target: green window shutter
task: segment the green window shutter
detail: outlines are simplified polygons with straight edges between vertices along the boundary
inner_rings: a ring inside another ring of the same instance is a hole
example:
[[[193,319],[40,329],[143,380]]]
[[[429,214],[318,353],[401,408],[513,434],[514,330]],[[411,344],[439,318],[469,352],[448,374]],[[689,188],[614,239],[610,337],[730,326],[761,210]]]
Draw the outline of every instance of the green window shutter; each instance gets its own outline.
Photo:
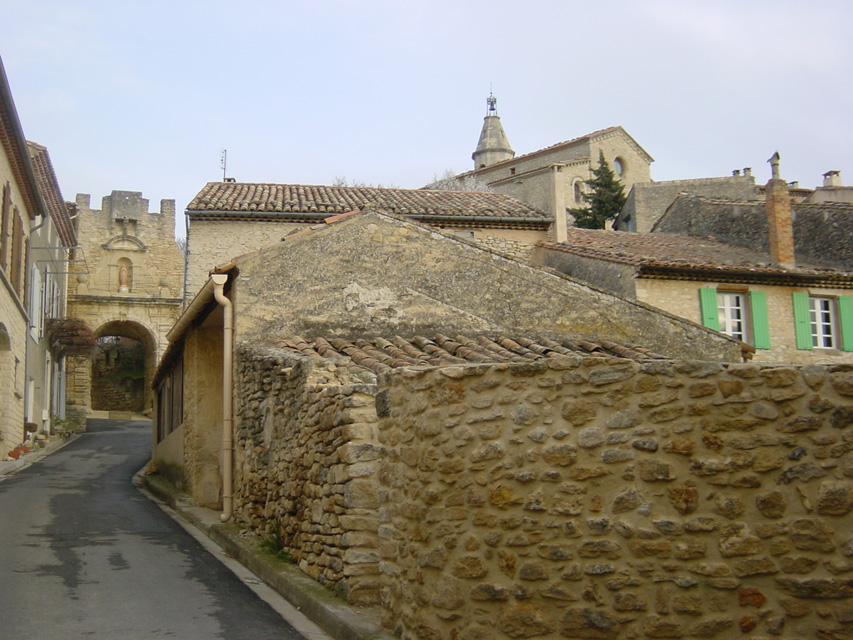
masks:
[[[809,297],[808,293],[796,292],[792,294],[796,342],[797,349],[812,350],[813,346],[811,332],[811,326],[809,306]]]
[[[841,329],[842,349],[845,351],[853,351],[853,297],[849,296],[839,296],[837,300],[839,312],[839,324]]]
[[[719,315],[717,303],[717,296],[716,289],[710,288],[701,288],[699,289],[702,324],[706,327],[714,330],[719,331]]]
[[[749,291],[753,334],[753,345],[758,349],[771,349],[770,340],[766,293],[762,291]]]

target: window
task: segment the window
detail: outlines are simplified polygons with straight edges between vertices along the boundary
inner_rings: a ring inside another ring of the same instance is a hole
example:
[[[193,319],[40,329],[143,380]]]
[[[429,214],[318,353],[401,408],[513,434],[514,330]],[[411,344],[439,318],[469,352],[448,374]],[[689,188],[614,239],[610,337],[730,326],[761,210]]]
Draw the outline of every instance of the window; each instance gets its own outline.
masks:
[[[580,203],[582,199],[581,185],[581,181],[576,181],[573,186],[574,194],[574,199],[575,203]]]
[[[714,288],[703,288],[699,290],[702,324],[707,327],[726,334],[741,341],[750,343],[758,349],[770,349],[769,327],[767,311],[766,293],[761,291],[720,291]]]
[[[833,309],[833,300],[828,298],[809,297],[809,306],[812,346],[815,348],[834,348],[837,332],[835,328],[835,315]]]
[[[169,373],[164,376],[157,388],[156,399],[157,441],[160,442],[183,423],[184,394],[183,371],[183,359],[180,355]]]
[[[738,293],[717,293],[718,314],[720,331],[740,340],[747,341],[746,312],[746,304],[745,295]]]
[[[621,157],[616,157],[614,160],[613,165],[616,175],[621,177],[624,171],[625,166],[624,161]]]
[[[23,232],[21,219],[16,210],[13,213],[12,221],[11,260],[9,273],[12,286],[19,297],[21,296],[22,268],[22,242]]]
[[[846,351],[853,351],[853,296],[813,296],[803,292],[792,293],[796,342],[797,349],[840,349]]]

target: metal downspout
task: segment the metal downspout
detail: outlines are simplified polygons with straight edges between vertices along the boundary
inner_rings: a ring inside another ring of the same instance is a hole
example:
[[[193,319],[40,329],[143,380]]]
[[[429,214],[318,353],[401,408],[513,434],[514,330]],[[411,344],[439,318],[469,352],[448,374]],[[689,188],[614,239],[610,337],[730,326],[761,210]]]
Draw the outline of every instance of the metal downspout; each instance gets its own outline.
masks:
[[[223,387],[222,391],[223,419],[222,448],[223,485],[222,489],[223,501],[223,511],[220,516],[221,522],[227,522],[233,515],[233,435],[232,414],[233,394],[232,390],[233,342],[233,304],[224,294],[224,285],[228,279],[228,274],[214,274],[210,276],[213,283],[215,300],[223,307],[224,316],[223,335]]]

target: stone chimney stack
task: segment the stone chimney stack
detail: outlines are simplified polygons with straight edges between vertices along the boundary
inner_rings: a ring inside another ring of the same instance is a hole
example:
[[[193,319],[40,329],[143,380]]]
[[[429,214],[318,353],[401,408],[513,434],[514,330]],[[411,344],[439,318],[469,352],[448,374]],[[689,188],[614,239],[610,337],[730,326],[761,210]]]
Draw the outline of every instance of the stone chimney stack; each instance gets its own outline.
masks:
[[[787,183],[780,178],[779,165],[780,156],[777,151],[768,161],[771,165],[772,175],[765,188],[767,217],[768,221],[770,255],[773,263],[784,268],[793,268],[795,264],[793,229],[793,219],[790,194]]]
[[[841,172],[836,170],[832,170],[827,172],[823,174],[824,182],[823,187],[842,187]]]

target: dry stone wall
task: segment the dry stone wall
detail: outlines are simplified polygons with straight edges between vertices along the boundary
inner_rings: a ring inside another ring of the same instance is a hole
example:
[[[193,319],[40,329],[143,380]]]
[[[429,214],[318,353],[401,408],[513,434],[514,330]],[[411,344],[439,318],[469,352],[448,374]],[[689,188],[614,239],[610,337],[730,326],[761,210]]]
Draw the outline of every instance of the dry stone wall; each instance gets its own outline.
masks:
[[[276,536],[304,572],[355,604],[377,604],[380,592],[377,540],[379,498],[377,472],[381,449],[376,440],[375,386],[325,361],[298,361],[270,353],[252,353],[242,350],[238,357],[236,424],[235,513],[237,520],[263,536]]]
[[[405,639],[580,638],[848,638],[853,632],[853,456],[853,366],[739,364],[562,357],[536,363],[409,368],[376,377],[345,362],[295,356],[281,351],[239,348],[237,353],[235,506],[237,521],[264,537],[275,532],[302,570],[356,604],[382,604],[384,624]]]
[[[471,366],[397,372],[380,381],[378,397],[381,494],[378,555],[385,580],[386,623],[405,638],[479,639],[494,638],[847,638],[853,633],[853,517],[853,457],[853,368],[657,361],[646,364],[615,360],[561,358],[534,365]]]

